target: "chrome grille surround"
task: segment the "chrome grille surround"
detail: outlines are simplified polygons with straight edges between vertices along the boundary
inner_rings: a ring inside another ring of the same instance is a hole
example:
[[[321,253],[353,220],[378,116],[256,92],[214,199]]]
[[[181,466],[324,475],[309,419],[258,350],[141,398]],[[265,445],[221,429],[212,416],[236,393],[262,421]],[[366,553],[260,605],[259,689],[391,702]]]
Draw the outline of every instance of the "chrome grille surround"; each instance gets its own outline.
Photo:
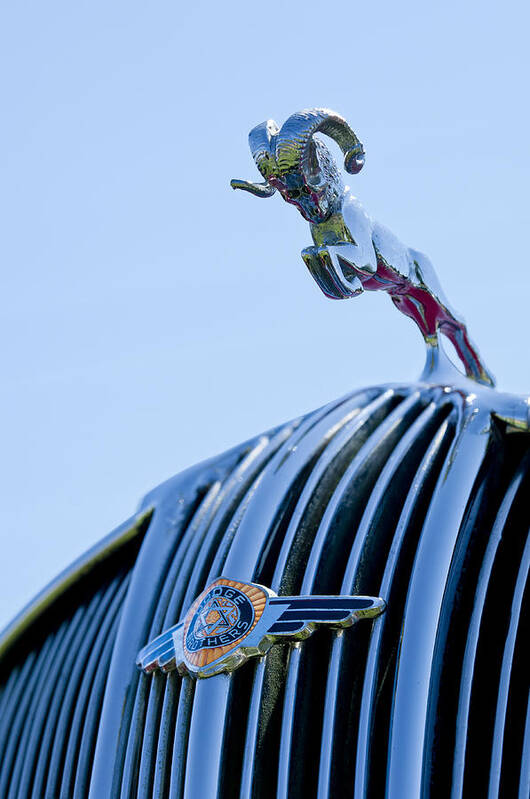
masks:
[[[523,500],[529,486],[528,434],[511,430],[492,416],[490,408],[458,389],[421,384],[372,388],[357,392],[177,476],[146,496],[139,515],[153,511],[127,566],[115,558],[102,577],[95,568],[86,601],[71,601],[71,613],[59,617],[46,608],[11,633],[4,654],[6,680],[0,696],[0,725],[18,709],[20,725],[5,731],[2,777],[7,797],[47,796],[134,797],[373,797],[465,796],[477,788],[476,795],[524,796],[530,738],[525,689],[526,668],[522,632],[528,553],[528,515]],[[237,670],[198,682],[172,674],[143,675],[135,667],[136,652],[148,641],[176,622],[206,585],[221,574],[267,585],[280,594],[370,594],[387,599],[385,615],[346,631],[319,631],[306,641],[278,646],[266,656]],[[40,649],[25,644],[38,621],[47,630]],[[32,683],[44,686],[38,702],[32,702]]]

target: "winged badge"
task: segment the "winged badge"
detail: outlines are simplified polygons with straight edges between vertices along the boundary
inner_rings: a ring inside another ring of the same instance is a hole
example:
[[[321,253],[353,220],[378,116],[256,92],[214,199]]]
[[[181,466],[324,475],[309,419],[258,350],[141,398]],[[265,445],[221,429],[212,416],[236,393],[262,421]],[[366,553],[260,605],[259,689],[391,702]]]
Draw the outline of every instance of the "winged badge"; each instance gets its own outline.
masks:
[[[308,637],[319,624],[336,628],[349,627],[362,618],[372,618],[384,611],[385,603],[382,598],[367,596],[278,596],[270,589],[261,585],[220,577],[210,584],[194,602],[182,620],[147,644],[138,654],[137,664],[146,674],[159,669],[164,672],[176,669],[181,673],[203,678],[236,669],[251,657],[264,655],[273,644],[286,639],[302,639]]]

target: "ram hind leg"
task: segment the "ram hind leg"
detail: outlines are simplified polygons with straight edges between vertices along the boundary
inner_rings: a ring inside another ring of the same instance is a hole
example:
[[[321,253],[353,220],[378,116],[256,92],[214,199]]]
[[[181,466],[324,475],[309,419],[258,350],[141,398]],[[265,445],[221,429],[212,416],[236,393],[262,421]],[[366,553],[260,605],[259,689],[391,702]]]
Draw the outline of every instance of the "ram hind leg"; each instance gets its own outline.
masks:
[[[463,325],[464,323],[457,311],[451,305],[442,287],[432,263],[426,255],[413,249],[408,248],[410,268],[409,276],[414,284],[427,290],[437,301],[439,305],[445,308],[448,312],[458,323]]]
[[[429,259],[423,254],[413,249],[409,250],[411,262],[411,276],[416,284],[424,288],[438,305],[436,327],[451,341],[461,361],[467,376],[480,383],[490,386],[496,385],[494,379],[487,369],[481,358],[477,348],[470,338],[464,321],[460,316],[451,306],[444,293],[433,266]]]
[[[466,324],[454,321],[445,321],[440,326],[440,330],[452,343],[465,369],[466,375],[472,379],[485,385],[493,387],[496,381],[481,359],[480,354],[476,346],[470,338],[465,325]]]

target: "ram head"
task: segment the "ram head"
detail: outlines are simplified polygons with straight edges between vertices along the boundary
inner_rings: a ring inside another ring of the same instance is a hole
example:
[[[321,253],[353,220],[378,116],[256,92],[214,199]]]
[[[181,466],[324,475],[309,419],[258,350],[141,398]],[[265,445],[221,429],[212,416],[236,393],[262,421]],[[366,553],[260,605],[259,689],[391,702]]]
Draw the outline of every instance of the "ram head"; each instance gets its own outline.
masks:
[[[322,141],[313,137],[317,133],[326,134],[337,142],[344,154],[344,165],[347,172],[357,174],[364,165],[364,148],[343,117],[327,109],[311,109],[301,111],[290,116],[280,129],[272,119],[264,122],[252,129],[249,135],[249,145],[256,164],[264,179],[262,183],[239,180],[231,180],[232,187],[245,190],[259,197],[271,197],[277,189],[286,201],[296,206],[304,218],[312,224],[319,224],[339,210],[343,188],[341,177],[330,151]]]

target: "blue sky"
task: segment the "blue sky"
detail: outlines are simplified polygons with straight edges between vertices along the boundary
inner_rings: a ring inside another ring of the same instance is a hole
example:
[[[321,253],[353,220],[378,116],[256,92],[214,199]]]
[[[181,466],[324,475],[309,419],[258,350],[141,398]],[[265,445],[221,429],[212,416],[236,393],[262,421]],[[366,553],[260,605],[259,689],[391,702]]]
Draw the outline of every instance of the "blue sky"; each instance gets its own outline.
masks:
[[[366,168],[349,182],[367,209],[408,244],[429,254],[450,300],[462,313],[501,389],[522,393],[529,390],[527,315],[530,280],[527,264],[529,155],[527,4],[470,2],[294,3],[285,6],[242,3],[53,2],[5,4],[0,14],[0,92],[3,122],[0,132],[0,246],[4,294],[1,337],[3,347],[0,602],[0,627],[66,564],[134,511],[143,493],[179,470],[355,388],[381,382],[415,380],[423,365],[422,341],[413,324],[394,311],[387,297],[372,294],[341,303],[326,300],[308,275],[298,253],[311,243],[306,222],[277,196],[265,203],[229,188],[230,177],[258,178],[247,144],[248,129],[269,116],[280,122],[304,106],[328,106],[344,114],[366,146]]]

